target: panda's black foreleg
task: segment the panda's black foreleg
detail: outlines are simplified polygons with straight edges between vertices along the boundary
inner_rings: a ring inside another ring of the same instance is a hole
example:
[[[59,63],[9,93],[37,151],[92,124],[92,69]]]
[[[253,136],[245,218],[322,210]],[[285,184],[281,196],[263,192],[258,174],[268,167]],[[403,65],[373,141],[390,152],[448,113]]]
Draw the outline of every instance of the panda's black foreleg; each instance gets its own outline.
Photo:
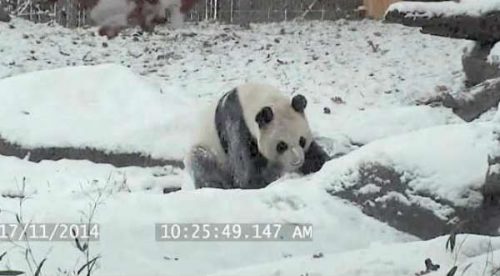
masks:
[[[231,124],[227,127],[227,133],[230,138],[229,145],[228,156],[235,187],[243,189],[258,189],[266,186],[275,179],[274,171],[270,169],[264,157],[260,155],[255,141],[252,137],[242,118],[235,123]]]
[[[191,166],[192,176],[194,180],[195,188],[199,189],[200,188],[208,187],[212,188],[229,189],[233,188],[232,181],[231,177],[227,173],[224,169],[220,167],[216,159],[214,154],[207,150],[201,147],[196,147],[191,153]]]
[[[226,129],[227,135],[230,140],[228,144],[228,153],[229,163],[231,168],[231,172],[233,176],[234,186],[237,188],[247,188],[251,185],[252,179],[256,175],[253,169],[250,158],[250,153],[248,149],[246,139],[247,139],[246,135],[242,135],[244,128],[241,126],[242,118],[239,120],[235,120],[235,123],[229,124]]]
[[[304,174],[308,174],[316,172],[320,170],[324,164],[326,162],[331,159],[327,153],[314,141],[312,141],[308,150],[305,154],[305,160],[303,166],[300,168],[300,172]]]

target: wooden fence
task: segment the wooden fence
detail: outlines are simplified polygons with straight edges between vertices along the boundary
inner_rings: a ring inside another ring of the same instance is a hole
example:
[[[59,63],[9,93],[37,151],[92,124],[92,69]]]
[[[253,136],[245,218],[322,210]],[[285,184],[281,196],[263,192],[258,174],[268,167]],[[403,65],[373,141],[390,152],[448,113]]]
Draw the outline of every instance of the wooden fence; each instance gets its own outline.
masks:
[[[342,18],[353,18],[358,17],[358,7],[363,4],[363,0],[200,0],[195,7],[187,17],[187,20],[196,21],[211,20],[234,24],[245,24],[257,22],[275,22],[291,20],[301,16],[310,20],[334,20]],[[36,22],[43,22],[54,21],[64,26],[71,27],[77,27],[87,25],[91,23],[86,14],[79,9],[76,0],[61,0],[56,4],[48,4],[47,0],[0,0],[0,5],[2,5],[10,12],[15,15],[29,19]]]

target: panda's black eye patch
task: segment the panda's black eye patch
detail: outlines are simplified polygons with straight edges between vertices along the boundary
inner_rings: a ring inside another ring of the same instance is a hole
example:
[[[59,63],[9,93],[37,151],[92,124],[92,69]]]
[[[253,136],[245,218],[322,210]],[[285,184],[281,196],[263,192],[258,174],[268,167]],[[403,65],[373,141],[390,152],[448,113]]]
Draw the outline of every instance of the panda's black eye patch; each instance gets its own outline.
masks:
[[[277,144],[276,148],[277,152],[281,154],[281,153],[285,152],[288,148],[288,146],[285,142],[281,141]]]
[[[303,148],[305,147],[306,143],[306,139],[304,137],[300,137],[299,141],[299,145]]]

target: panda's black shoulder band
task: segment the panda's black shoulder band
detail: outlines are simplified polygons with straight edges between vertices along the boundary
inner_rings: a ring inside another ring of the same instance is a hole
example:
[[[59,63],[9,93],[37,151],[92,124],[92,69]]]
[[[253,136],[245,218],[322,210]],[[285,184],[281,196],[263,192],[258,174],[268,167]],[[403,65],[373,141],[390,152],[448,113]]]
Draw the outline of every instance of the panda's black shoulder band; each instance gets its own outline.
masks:
[[[235,112],[235,109],[239,106],[237,92],[236,88],[224,94],[220,99],[217,105],[215,113],[215,124],[218,135],[221,145],[223,149],[226,154],[228,153],[228,148],[229,138],[226,132],[224,125],[228,118],[229,112]]]

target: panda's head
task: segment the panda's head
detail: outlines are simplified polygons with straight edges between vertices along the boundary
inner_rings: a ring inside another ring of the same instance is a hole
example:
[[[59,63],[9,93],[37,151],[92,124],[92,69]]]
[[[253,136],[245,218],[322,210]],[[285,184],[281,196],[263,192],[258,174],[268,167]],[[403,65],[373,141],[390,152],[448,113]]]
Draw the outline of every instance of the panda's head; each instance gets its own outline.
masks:
[[[275,165],[279,166],[283,172],[292,172],[296,171],[304,164],[305,154],[312,141],[312,135],[307,121],[304,112],[307,105],[307,99],[302,95],[296,95],[289,101],[273,104],[275,105],[262,107],[255,117],[255,120],[259,128],[259,137],[257,137],[259,150],[263,156]]]

